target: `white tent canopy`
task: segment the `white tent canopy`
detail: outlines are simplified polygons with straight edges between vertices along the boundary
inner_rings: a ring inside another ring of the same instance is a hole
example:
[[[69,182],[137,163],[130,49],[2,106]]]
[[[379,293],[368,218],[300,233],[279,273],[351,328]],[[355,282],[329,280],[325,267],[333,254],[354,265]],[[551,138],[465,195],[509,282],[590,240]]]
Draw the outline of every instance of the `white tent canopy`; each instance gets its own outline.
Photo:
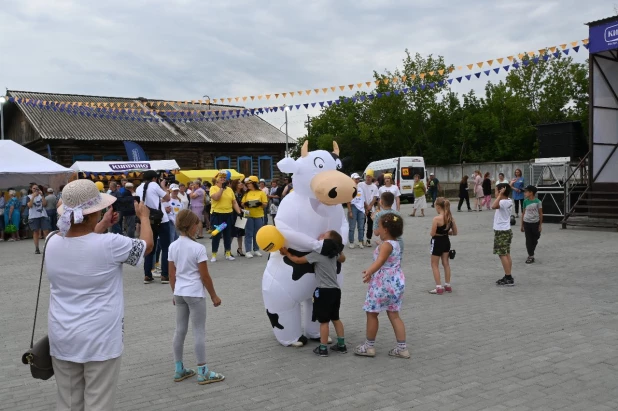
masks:
[[[32,182],[57,189],[61,185],[66,183],[74,171],[64,167],[42,156],[11,140],[0,140],[0,188],[18,187],[27,186]]]
[[[162,170],[175,170],[180,168],[175,160],[155,160],[151,161],[141,161],[137,162],[121,161],[79,161],[74,163],[70,168],[78,172],[99,173],[119,173],[135,171],[142,171],[153,170],[157,171]]]

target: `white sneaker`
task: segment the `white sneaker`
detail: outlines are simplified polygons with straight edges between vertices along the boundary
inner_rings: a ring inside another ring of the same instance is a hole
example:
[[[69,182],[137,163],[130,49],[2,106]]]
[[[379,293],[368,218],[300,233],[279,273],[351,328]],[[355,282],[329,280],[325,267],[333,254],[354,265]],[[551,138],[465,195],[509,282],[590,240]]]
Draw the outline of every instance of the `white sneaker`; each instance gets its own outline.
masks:
[[[252,253],[253,252],[246,252],[245,255],[246,258],[252,258],[254,257]]]
[[[229,261],[234,261],[235,259],[236,258],[231,255],[226,255],[225,259]]]
[[[215,262],[217,261],[216,255],[213,255],[211,259],[210,258],[210,262],[214,263]]]
[[[371,245],[371,240],[366,240],[365,246],[366,245],[367,247],[371,247],[372,243]]]
[[[299,341],[296,341],[289,345],[292,347],[295,347],[296,348],[304,346],[304,344],[303,343]]]
[[[259,251],[254,251],[254,255],[258,257],[262,257],[264,255]]]
[[[363,242],[359,242],[359,245],[358,245],[360,249],[364,249],[365,248],[363,244]]]
[[[349,246],[350,249],[354,249],[355,247],[356,246],[352,243],[350,243]]]

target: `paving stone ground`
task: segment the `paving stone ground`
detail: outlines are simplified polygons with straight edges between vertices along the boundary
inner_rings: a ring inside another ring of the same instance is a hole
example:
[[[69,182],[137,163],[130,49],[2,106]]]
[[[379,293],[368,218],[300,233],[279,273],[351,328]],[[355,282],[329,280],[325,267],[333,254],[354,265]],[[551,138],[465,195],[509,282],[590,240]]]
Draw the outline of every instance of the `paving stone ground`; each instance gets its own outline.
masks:
[[[207,351],[209,367],[226,375],[225,382],[199,387],[193,379],[174,384],[171,342],[175,326],[170,286],[158,284],[142,285],[141,269],[125,267],[125,344],[116,410],[143,410],[217,409],[226,410],[462,410],[618,410],[618,257],[618,232],[561,230],[558,225],[545,224],[537,254],[537,263],[527,267],[523,233],[515,232],[513,250],[515,288],[498,288],[493,284],[502,274],[498,259],[492,255],[492,212],[455,213],[461,234],[451,240],[458,256],[452,263],[454,292],[440,297],[426,293],[433,285],[429,261],[429,229],[434,210],[429,209],[425,218],[406,217],[404,266],[407,284],[402,312],[412,358],[407,360],[388,357],[387,353],[396,341],[385,315],[381,320],[376,358],[362,358],[349,354],[318,358],[311,352],[315,343],[299,349],[282,347],[275,340],[261,299],[261,279],[266,258],[210,264],[216,288],[224,303],[218,308],[209,307],[207,323]],[[30,242],[0,243],[0,410],[53,410],[56,386],[54,380],[36,381],[19,359],[29,343],[40,259]],[[361,281],[361,271],[370,264],[372,250],[348,250],[341,312],[349,347],[364,340],[365,316],[362,309],[366,287]],[[38,335],[45,333],[49,288],[44,278]],[[185,362],[189,367],[195,363],[191,331],[185,345]],[[407,216],[411,206],[403,205]]]

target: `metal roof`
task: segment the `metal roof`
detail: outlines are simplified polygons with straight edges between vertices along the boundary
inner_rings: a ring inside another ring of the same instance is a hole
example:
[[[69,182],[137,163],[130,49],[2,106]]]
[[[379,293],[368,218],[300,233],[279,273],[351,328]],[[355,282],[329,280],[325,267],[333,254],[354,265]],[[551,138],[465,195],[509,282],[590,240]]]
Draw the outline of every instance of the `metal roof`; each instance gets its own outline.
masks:
[[[609,17],[603,19],[590,22],[586,23],[585,24],[589,26],[593,26],[601,24],[615,20],[618,21],[618,15]]]
[[[22,103],[15,103],[26,116],[28,120],[43,139],[110,140],[128,140],[140,142],[227,143],[250,144],[284,144],[286,139],[285,134],[258,116],[251,116],[207,122],[203,121],[185,122],[156,122],[88,117],[60,111],[49,110]],[[55,101],[66,103],[77,102],[102,103],[132,103],[141,104],[144,109],[153,109],[149,104],[158,100],[123,98],[20,91],[7,91],[8,96],[32,100]],[[206,110],[208,106],[200,104],[171,103],[173,104],[158,105],[155,109],[169,111],[196,110]],[[210,105],[210,110],[237,110],[245,108],[238,106]],[[135,114],[131,116],[146,118],[152,116],[145,114]],[[289,144],[295,144],[296,140],[290,137]]]

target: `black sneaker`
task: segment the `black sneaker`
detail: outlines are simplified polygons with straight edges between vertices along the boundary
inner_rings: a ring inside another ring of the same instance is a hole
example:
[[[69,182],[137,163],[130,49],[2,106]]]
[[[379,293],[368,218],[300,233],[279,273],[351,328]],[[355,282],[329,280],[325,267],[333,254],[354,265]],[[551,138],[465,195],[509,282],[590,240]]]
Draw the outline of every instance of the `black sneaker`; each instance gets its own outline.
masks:
[[[496,285],[503,286],[514,286],[514,279],[512,275],[510,276],[506,276],[506,274],[503,278],[497,281],[496,280]]]
[[[41,254],[40,250],[37,248],[36,247],[35,254]]]
[[[144,284],[149,284],[153,282],[155,280],[151,277],[144,277]]]
[[[317,346],[313,351],[316,355],[323,357],[327,357],[328,355],[328,349],[326,348],[321,348],[321,346]]]
[[[330,350],[334,352],[337,352],[342,354],[347,353],[347,349],[346,345],[340,346],[338,344],[334,344],[330,346]]]

